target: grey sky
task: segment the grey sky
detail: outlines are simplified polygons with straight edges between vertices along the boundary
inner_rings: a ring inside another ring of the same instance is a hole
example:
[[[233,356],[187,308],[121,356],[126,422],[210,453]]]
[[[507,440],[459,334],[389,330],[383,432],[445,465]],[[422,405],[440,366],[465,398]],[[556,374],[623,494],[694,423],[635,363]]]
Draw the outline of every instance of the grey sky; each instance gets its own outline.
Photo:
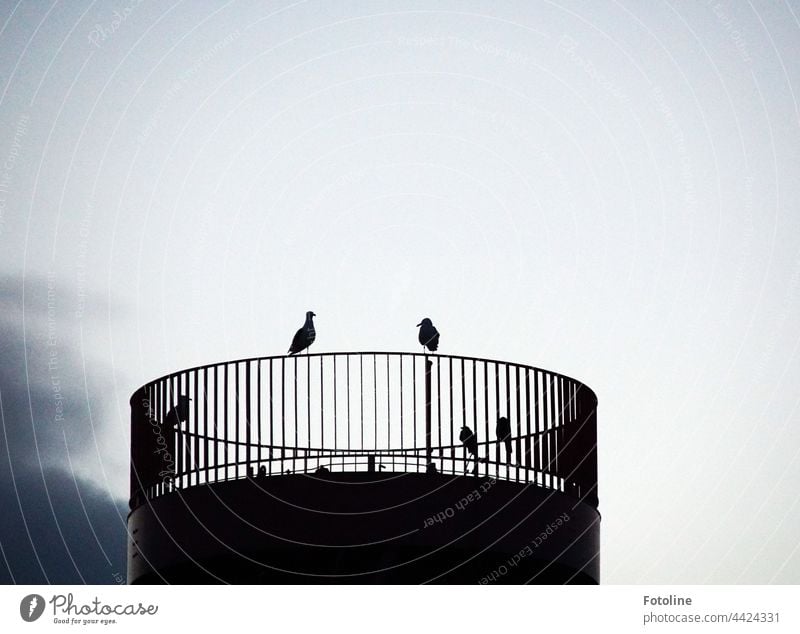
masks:
[[[522,361],[582,379],[598,393],[604,583],[800,583],[800,428],[798,424],[800,239],[800,6],[783,2],[604,3],[590,2],[360,2],[232,3],[124,1],[4,4],[0,14],[0,268],[7,311],[3,347],[16,368],[3,374],[3,408],[28,380],[47,385],[47,305],[37,307],[52,272],[61,358],[81,360],[63,383],[73,407],[60,425],[76,437],[96,439],[99,452],[47,449],[48,471],[75,473],[82,489],[118,502],[126,497],[128,399],[135,387],[167,371],[220,360],[284,352],[307,309],[316,311],[317,350],[416,350],[414,323],[429,315],[442,333],[440,352]],[[53,395],[44,389],[41,409],[32,408],[34,429],[53,423]],[[23,408],[3,424],[30,428],[32,415]]]

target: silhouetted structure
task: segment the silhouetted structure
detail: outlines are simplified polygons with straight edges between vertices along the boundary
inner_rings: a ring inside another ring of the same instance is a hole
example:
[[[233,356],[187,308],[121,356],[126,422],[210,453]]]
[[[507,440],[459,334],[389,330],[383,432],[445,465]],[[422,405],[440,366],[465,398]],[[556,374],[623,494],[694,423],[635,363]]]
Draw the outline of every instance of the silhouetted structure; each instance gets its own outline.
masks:
[[[505,444],[507,462],[512,463],[512,450],[511,427],[508,418],[504,417],[499,417],[496,427],[496,435],[497,439]]]
[[[308,348],[315,340],[316,334],[312,318],[316,316],[312,311],[307,311],[306,316],[305,323],[296,333],[293,339],[288,352],[289,355],[294,355]]]
[[[416,326],[420,328],[418,336],[419,343],[425,348],[425,347],[432,352],[438,349],[440,334],[434,326],[429,318],[425,318]]]
[[[128,572],[129,583],[479,583],[597,583],[599,579],[599,521],[597,489],[596,398],[587,385],[560,374],[520,364],[458,356],[370,352],[351,352],[246,359],[183,370],[147,383],[132,395],[131,460]]]

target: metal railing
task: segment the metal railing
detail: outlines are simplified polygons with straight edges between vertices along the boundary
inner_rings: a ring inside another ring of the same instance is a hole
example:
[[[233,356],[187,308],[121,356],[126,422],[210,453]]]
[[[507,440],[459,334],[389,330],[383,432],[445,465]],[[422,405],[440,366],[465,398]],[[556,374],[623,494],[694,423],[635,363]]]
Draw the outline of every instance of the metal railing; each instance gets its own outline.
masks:
[[[586,385],[560,374],[520,364],[457,356],[387,352],[352,352],[254,358],[208,365],[173,373],[146,384],[132,395],[131,508],[172,491],[239,478],[357,471],[467,473],[550,488],[597,506],[596,397]]]

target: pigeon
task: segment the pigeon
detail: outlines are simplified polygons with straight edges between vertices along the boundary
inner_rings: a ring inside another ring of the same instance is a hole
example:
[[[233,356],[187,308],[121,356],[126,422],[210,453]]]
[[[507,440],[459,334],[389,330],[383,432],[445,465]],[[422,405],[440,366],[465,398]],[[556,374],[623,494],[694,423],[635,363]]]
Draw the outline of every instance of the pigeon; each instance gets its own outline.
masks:
[[[424,348],[426,347],[432,352],[438,350],[439,338],[439,333],[429,318],[424,318],[416,327],[420,327],[419,334],[419,342]]]
[[[306,319],[304,324],[295,334],[288,352],[289,356],[300,352],[305,349],[309,348],[311,344],[315,341],[315,330],[312,318],[316,316],[311,310],[306,313]]]
[[[477,438],[470,428],[465,425],[461,429],[459,436],[459,439],[465,447],[468,452],[474,457],[475,463],[473,474],[478,474],[478,461],[485,463],[487,462],[487,458],[479,459],[478,450],[478,443]],[[468,462],[465,468],[465,472],[469,469]]]
[[[511,463],[512,451],[511,426],[508,418],[504,417],[500,417],[497,422],[496,427],[496,434],[498,441],[502,441],[505,445],[508,462]]]
[[[459,437],[459,439],[469,452],[471,454],[477,458],[478,450],[477,438],[470,428],[466,426],[462,426]]]
[[[172,427],[179,428],[181,423],[185,422],[189,419],[190,399],[189,395],[178,395],[177,402],[168,412],[166,416],[166,423],[168,427]]]

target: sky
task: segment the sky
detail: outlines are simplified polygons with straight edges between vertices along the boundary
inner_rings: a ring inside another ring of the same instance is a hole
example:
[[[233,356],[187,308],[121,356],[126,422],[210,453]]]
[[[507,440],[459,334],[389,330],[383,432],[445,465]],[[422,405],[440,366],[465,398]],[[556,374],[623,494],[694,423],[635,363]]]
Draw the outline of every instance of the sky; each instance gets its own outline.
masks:
[[[139,385],[171,371],[215,361],[284,353],[308,309],[317,313],[315,351],[417,350],[415,323],[430,316],[441,332],[440,352],[521,362],[584,380],[597,394],[602,583],[800,583],[800,357],[800,106],[800,6],[794,2],[530,2],[524,1],[162,2],[111,0],[104,2],[4,2],[0,8],[0,476],[0,582],[117,583],[124,579],[130,395]]]

